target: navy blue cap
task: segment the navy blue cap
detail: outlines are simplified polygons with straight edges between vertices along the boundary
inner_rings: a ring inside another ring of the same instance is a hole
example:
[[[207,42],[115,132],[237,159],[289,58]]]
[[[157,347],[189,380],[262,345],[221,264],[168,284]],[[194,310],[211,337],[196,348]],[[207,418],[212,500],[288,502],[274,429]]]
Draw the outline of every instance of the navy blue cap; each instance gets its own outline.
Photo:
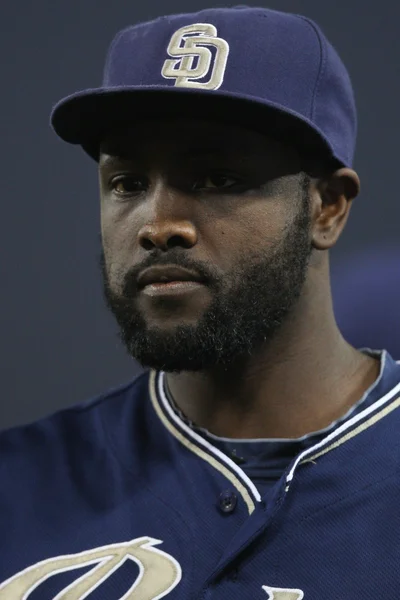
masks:
[[[97,158],[99,143],[114,128],[139,119],[172,116],[192,117],[228,121],[279,137],[310,152],[325,152],[326,156],[345,166],[352,166],[356,135],[356,110],[351,82],[347,71],[337,53],[316,24],[306,17],[266,9],[242,7],[209,9],[194,13],[165,16],[124,29],[113,40],[107,58],[102,87],[78,92],[60,101],[53,109],[51,123],[56,133],[65,141],[81,145],[92,157]]]

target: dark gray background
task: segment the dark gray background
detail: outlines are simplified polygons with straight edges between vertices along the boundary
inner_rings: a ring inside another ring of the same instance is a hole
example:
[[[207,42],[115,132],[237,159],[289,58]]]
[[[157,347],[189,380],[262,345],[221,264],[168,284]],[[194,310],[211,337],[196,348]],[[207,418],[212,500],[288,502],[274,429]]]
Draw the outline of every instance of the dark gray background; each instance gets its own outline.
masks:
[[[170,1],[98,0],[2,0],[0,9],[2,86],[1,105],[1,283],[1,375],[0,428],[31,421],[65,406],[78,402],[130,379],[138,369],[119,344],[114,323],[104,308],[98,267],[99,241],[99,219],[96,165],[80,149],[60,142],[48,126],[49,111],[58,99],[76,90],[100,84],[106,50],[114,34],[126,25],[163,14],[199,9],[213,5],[202,0]],[[400,4],[396,2],[369,3],[364,0],[331,1],[311,0],[272,0],[258,5],[301,13],[316,20],[337,48],[349,70],[354,84],[359,112],[359,133],[356,166],[362,181],[362,193],[353,208],[352,218],[332,258],[334,272],[345,268],[349,255],[364,249],[397,242],[400,214],[398,196],[398,114],[400,103],[399,67],[400,57],[399,26]],[[220,2],[213,6],[230,6]]]

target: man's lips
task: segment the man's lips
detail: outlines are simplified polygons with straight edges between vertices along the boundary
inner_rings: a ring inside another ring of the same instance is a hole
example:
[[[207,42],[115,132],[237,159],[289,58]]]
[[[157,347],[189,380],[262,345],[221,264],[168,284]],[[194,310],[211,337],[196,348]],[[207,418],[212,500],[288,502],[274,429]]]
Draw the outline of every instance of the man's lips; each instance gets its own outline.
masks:
[[[171,281],[173,282],[159,283],[154,283],[146,285],[141,291],[140,293],[146,296],[157,297],[157,296],[166,298],[167,296],[174,297],[185,295],[195,292],[204,287],[202,283],[195,281]]]
[[[172,265],[158,265],[146,269],[139,274],[137,281],[138,289],[142,290],[147,287],[151,286],[154,290],[157,289],[161,290],[169,288],[170,289],[183,289],[204,283],[204,279],[196,272],[180,267]]]

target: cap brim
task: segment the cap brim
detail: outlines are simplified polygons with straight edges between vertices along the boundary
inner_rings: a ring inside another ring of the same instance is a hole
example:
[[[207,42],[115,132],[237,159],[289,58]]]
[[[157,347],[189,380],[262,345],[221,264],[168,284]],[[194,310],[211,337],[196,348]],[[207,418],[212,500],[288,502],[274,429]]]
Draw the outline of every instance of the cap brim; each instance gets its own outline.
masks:
[[[170,87],[146,87],[140,88],[136,86],[107,89],[99,88],[79,92],[64,99],[55,106],[51,115],[51,124],[56,133],[66,142],[81,145],[88,154],[97,160],[101,143],[110,132],[121,126],[125,126],[142,120],[166,117],[185,117],[234,123],[281,139],[311,152],[324,152],[334,158],[333,149],[321,131],[304,117],[277,104],[252,97],[226,92]]]

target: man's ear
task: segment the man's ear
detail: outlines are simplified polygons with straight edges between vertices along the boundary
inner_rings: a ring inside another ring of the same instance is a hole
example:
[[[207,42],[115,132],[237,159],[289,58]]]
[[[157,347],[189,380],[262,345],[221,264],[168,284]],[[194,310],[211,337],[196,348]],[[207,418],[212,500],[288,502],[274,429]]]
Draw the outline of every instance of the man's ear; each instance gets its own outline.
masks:
[[[312,203],[313,234],[312,239],[314,248],[321,250],[325,250],[334,246],[343,230],[348,218],[353,199],[359,194],[360,188],[360,181],[356,172],[348,168],[342,168],[327,176],[317,180],[313,183],[310,192]]]

